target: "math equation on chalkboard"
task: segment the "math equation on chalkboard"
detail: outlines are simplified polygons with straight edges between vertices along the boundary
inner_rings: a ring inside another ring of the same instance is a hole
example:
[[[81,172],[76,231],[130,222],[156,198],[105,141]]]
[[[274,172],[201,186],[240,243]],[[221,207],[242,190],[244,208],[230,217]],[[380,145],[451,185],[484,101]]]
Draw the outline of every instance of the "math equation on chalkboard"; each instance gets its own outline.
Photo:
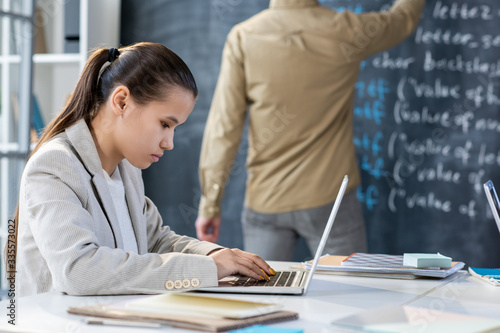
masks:
[[[361,63],[359,77],[354,89],[356,94],[354,110],[355,144],[363,183],[358,189],[358,197],[363,204],[369,236],[370,251],[380,253],[400,253],[412,251],[441,251],[469,264],[484,265],[500,265],[500,237],[488,207],[482,184],[490,179],[500,185],[500,56],[500,30],[498,26],[500,15],[500,1],[427,1],[418,26],[408,39],[391,49],[374,55]],[[338,11],[364,13],[389,9],[393,2],[384,0],[349,1],[345,0],[320,0],[322,5]]]

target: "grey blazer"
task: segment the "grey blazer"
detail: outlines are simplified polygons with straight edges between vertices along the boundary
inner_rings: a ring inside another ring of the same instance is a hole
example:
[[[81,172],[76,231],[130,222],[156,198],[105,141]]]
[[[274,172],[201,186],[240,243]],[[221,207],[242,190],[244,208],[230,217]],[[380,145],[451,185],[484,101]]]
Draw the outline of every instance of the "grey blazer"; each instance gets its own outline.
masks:
[[[217,269],[214,261],[205,254],[221,246],[176,234],[166,226],[162,227],[162,219],[155,205],[145,196],[141,172],[125,160],[118,165],[124,184],[126,199],[137,242],[139,253],[125,252],[113,201],[105,179],[99,157],[89,129],[84,121],[80,121],[44,144],[41,148],[28,162],[22,175],[20,191],[20,212],[18,232],[17,279],[17,295],[22,296],[55,290],[74,295],[158,293],[170,290],[182,290],[217,285]]]

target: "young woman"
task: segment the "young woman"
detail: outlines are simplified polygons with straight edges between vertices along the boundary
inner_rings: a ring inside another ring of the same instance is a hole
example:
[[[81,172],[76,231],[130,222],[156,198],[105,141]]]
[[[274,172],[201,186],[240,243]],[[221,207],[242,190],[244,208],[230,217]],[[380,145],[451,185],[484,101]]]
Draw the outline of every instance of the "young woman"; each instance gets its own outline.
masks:
[[[35,294],[54,290],[74,295],[149,293],[215,286],[220,278],[237,272],[258,279],[266,279],[275,272],[257,255],[178,235],[165,226],[156,207],[145,195],[140,169],[144,169],[160,159],[164,151],[173,149],[174,128],[185,122],[192,110],[198,93],[194,78],[185,63],[174,53],[162,45],[153,43],[139,43],[119,49],[99,49],[90,57],[67,106],[48,126],[26,165],[21,181],[19,208],[16,214],[17,230],[17,291],[20,296]]]

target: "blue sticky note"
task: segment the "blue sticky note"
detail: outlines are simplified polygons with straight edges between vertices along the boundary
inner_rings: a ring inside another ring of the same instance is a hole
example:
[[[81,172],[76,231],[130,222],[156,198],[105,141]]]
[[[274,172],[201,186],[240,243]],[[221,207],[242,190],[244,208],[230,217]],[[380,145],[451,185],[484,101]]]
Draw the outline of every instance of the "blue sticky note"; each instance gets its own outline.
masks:
[[[303,333],[303,329],[293,328],[282,328],[273,326],[263,325],[255,325],[253,326],[241,329],[235,330],[230,331],[230,333]]]

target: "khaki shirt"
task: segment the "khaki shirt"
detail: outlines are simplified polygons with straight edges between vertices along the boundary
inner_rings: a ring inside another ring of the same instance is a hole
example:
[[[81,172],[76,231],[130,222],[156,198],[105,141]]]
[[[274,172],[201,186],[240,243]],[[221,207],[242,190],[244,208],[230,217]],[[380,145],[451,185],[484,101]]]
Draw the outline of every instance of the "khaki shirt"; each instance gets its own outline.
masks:
[[[353,140],[353,119],[354,87],[362,60],[378,52],[391,48],[409,36],[417,25],[426,0],[398,0],[389,11],[357,14],[347,11],[339,13],[319,5],[316,0],[271,0],[270,8],[233,27],[228,35],[223,52],[221,68],[204,134],[200,163],[200,178],[202,194],[199,215],[206,217],[219,216],[222,197],[241,139],[247,112],[249,117],[249,142],[246,168],[248,173],[245,204],[252,209],[264,213],[273,213],[317,207],[332,202],[335,198],[344,175],[348,175],[350,179],[348,190],[361,184]]]

